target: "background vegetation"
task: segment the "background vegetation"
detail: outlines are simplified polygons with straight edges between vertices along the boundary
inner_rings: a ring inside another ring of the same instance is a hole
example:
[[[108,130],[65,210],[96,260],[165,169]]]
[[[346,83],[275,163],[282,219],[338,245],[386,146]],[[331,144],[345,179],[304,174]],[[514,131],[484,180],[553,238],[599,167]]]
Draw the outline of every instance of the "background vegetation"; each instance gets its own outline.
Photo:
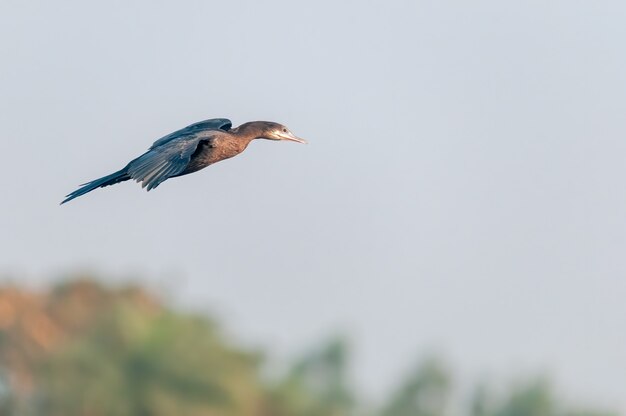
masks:
[[[43,293],[12,286],[0,287],[0,415],[100,416],[195,415],[252,416],[336,416],[353,415],[390,416],[432,416],[455,415],[488,416],[575,416],[612,414],[591,410],[574,408],[558,401],[545,380],[536,380],[495,395],[488,386],[478,386],[470,399],[455,397],[453,375],[444,364],[434,359],[424,360],[383,403],[376,404],[358,395],[349,381],[349,349],[342,339],[331,340],[294,363],[286,373],[273,378],[263,377],[263,355],[230,343],[211,319],[173,310],[139,287],[108,288],[88,278],[63,283]]]

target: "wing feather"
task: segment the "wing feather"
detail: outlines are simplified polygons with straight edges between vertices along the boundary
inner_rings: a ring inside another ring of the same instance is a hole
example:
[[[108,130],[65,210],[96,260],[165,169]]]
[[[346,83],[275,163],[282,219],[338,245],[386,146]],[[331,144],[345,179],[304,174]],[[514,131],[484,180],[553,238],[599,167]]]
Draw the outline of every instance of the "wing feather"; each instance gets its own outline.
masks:
[[[183,172],[189,163],[192,156],[202,142],[211,140],[211,137],[204,134],[187,134],[173,139],[155,148],[153,148],[138,158],[129,163],[127,170],[129,176],[136,181],[142,183],[142,187],[147,188],[148,191],[155,188],[168,178],[175,176]]]
[[[192,124],[184,128],[171,133],[155,141],[150,148],[151,150],[164,144],[181,137],[191,135],[204,130],[219,130],[228,131],[232,127],[232,123],[229,119],[221,118],[215,118],[202,121]]]

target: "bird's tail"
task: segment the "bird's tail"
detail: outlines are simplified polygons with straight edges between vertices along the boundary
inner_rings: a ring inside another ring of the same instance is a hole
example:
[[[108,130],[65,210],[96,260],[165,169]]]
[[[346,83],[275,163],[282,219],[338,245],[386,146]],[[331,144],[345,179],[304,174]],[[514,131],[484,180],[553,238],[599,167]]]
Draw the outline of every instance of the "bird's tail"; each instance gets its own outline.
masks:
[[[80,188],[67,195],[65,199],[60,203],[63,204],[75,198],[83,195],[97,188],[111,185],[131,179],[127,173],[126,168],[123,169],[111,174],[84,184],[82,184]]]

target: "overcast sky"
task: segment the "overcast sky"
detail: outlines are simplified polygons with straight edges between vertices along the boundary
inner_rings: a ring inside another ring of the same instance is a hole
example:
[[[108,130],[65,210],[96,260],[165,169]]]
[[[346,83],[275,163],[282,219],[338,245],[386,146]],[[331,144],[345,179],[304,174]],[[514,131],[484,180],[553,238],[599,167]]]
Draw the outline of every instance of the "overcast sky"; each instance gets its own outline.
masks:
[[[356,346],[355,376],[367,392],[386,391],[420,355],[439,349],[465,377],[529,375],[546,370],[575,400],[626,409],[626,119],[626,3],[622,1],[321,1],[173,1],[0,1],[0,169],[0,273],[23,276],[39,284],[76,270],[92,270],[119,280],[136,275],[171,294],[173,301],[214,311],[237,337],[288,357],[335,331],[347,331]],[[98,190],[61,207],[57,204],[79,184],[118,170],[158,138],[197,120],[227,116],[236,125],[252,119],[283,122],[311,145],[255,141],[244,154],[187,177],[171,179],[149,194],[130,182]]]

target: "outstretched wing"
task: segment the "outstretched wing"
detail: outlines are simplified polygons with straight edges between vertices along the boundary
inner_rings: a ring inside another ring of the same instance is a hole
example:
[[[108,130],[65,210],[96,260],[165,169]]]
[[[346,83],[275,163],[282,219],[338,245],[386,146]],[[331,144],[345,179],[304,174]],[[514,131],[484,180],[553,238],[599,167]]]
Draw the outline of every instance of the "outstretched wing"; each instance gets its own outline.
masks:
[[[210,119],[195,123],[167,135],[154,142],[150,148],[151,150],[177,138],[194,134],[204,130],[221,130],[228,131],[232,127],[232,123],[230,120],[223,118],[217,118],[213,119]]]
[[[189,163],[193,154],[201,143],[205,143],[210,144],[212,137],[210,134],[187,134],[182,136],[172,138],[168,141],[156,147],[153,146],[149,151],[129,163],[127,167],[127,172],[130,177],[136,181],[142,183],[142,187],[147,188],[148,191],[154,188],[167,179],[183,172]]]

